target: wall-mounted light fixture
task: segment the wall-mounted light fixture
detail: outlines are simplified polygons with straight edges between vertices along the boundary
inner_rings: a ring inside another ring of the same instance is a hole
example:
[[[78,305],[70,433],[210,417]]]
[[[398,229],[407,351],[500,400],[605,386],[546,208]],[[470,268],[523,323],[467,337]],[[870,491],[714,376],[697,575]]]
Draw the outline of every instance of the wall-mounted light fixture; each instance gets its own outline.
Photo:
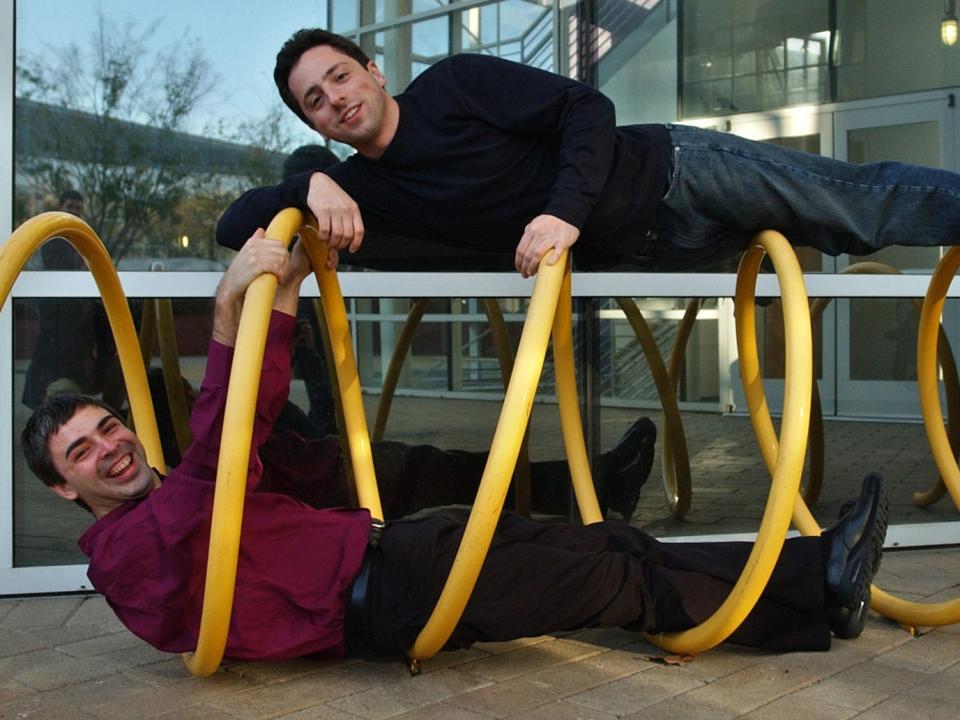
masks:
[[[947,46],[952,46],[956,44],[958,37],[958,19],[956,13],[956,0],[944,0],[944,15],[941,21],[940,30],[942,43]]]

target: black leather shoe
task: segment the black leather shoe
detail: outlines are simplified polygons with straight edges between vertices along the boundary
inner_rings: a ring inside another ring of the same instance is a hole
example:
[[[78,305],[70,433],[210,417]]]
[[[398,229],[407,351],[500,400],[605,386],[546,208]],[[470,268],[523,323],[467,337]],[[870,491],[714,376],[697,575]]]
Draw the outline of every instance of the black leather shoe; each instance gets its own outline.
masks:
[[[865,623],[870,600],[870,586],[879,566],[887,527],[888,503],[880,476],[874,473],[864,478],[860,496],[851,504],[845,507],[837,524],[823,532],[821,536],[826,544],[825,581],[827,592],[826,608],[831,629],[838,638],[853,638],[859,636]]]
[[[634,422],[621,438],[609,454],[607,464],[612,465],[616,460],[624,459],[622,466],[605,468],[605,476],[602,505],[619,513],[624,520],[630,520],[638,502],[641,489],[649,475],[653,464],[657,431],[656,426],[650,419],[643,417]]]

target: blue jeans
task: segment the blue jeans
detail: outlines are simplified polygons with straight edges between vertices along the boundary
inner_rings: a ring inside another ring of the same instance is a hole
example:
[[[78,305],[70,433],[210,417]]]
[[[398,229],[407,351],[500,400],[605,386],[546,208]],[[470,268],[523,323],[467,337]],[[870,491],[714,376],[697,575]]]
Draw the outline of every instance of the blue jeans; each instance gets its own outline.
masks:
[[[934,246],[960,243],[960,173],[895,162],[852,164],[715,131],[680,125],[667,125],[673,147],[668,189],[658,208],[657,225],[653,233],[656,242],[655,265],[662,270],[709,264],[736,255],[759,229],[779,230],[796,246],[810,246],[830,255],[866,254],[891,245]]]

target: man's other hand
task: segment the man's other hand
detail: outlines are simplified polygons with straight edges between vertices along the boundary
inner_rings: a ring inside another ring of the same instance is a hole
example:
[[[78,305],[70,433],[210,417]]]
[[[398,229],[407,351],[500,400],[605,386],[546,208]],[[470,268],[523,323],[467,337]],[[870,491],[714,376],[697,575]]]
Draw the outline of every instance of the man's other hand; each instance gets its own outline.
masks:
[[[536,274],[541,260],[548,251],[553,250],[547,260],[551,266],[558,261],[564,250],[569,249],[578,239],[580,232],[576,227],[552,215],[544,214],[536,217],[527,225],[517,248],[515,259],[515,267],[525,278]]]
[[[317,219],[319,237],[326,242],[331,250],[348,249],[352,254],[360,248],[364,235],[364,228],[359,208],[355,201],[333,180],[323,172],[316,172],[311,176],[306,204]],[[331,261],[328,257],[328,266]]]

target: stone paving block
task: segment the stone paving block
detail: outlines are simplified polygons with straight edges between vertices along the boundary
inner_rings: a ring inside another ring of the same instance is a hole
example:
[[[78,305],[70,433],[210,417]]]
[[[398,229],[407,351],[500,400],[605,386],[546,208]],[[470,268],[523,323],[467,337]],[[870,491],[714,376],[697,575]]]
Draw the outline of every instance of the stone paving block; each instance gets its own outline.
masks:
[[[774,701],[741,717],[751,720],[783,720],[787,718],[791,720],[843,720],[854,717],[858,711],[850,708],[837,706],[815,699],[807,697],[800,699],[795,694]]]
[[[490,682],[462,672],[458,669],[443,669],[432,673],[381,684],[328,703],[329,706],[369,720],[391,717],[417,710],[422,707],[470,694],[480,688],[490,686]]]
[[[225,672],[233,674],[257,684],[267,684],[295,678],[303,675],[326,672],[334,672],[346,666],[355,671],[362,672],[365,665],[360,660],[352,658],[325,660],[306,658],[298,658],[284,661],[270,662],[240,662],[224,667]]]
[[[164,661],[170,654],[159,651],[143,642],[98,656],[125,668],[132,668],[144,665],[150,665]]]
[[[75,625],[66,624],[55,627],[23,630],[43,640],[47,647],[53,647],[111,635],[131,636],[129,632],[124,629],[118,631],[102,625]]]
[[[803,701],[822,701],[834,706],[846,707],[857,711],[864,710],[879,702],[929,678],[925,673],[880,664],[871,660],[855,665],[796,692],[791,696]]]
[[[451,703],[491,717],[506,717],[607,684],[613,681],[642,671],[647,665],[645,661],[631,654],[618,651],[612,651],[577,662],[564,664],[510,679],[451,699]]]
[[[12,598],[0,598],[0,624],[2,624],[3,619],[7,616],[20,601]]]
[[[84,596],[82,603],[68,622],[68,626],[87,625],[93,625],[101,627],[107,632],[115,632],[126,631],[125,627],[116,616],[103,597],[99,595]]]
[[[616,720],[619,716],[613,713],[577,706],[564,701],[558,701],[512,715],[510,720]]]
[[[958,714],[957,705],[953,703],[946,703],[936,700],[902,696],[897,696],[883,701],[869,709],[861,717],[871,720],[903,720],[907,717],[911,720],[956,720]]]
[[[37,690],[17,681],[7,678],[0,678],[0,708],[5,702],[28,695],[35,695]]]
[[[249,684],[240,679],[222,672],[218,672],[206,678],[192,678],[159,686],[151,686],[142,684],[137,688],[104,696],[102,701],[90,704],[85,710],[103,720],[129,720],[129,718],[151,718],[206,702],[248,688]]]
[[[38,636],[35,632],[15,630],[10,630],[0,627],[0,658],[12,656],[42,649],[48,646],[47,642],[42,638]]]
[[[467,649],[461,649],[441,652],[429,659],[421,662],[420,673],[429,673],[438,671],[446,668],[461,667],[493,656],[481,648],[472,647]],[[406,670],[406,664],[397,662],[403,666]]]
[[[83,602],[82,598],[70,596],[30,598],[21,600],[4,617],[0,623],[3,627],[11,629],[42,628],[57,627],[66,622],[77,610]]]
[[[624,716],[624,720],[728,720],[737,716],[733,713],[712,704],[698,702],[685,695],[680,695],[643,708],[632,714]]]
[[[8,703],[0,704],[0,720],[67,720],[95,720],[95,716],[88,713],[82,708],[66,706],[42,695],[38,695]]]
[[[116,665],[101,659],[75,658],[45,649],[0,660],[0,677],[9,678],[39,690],[48,690],[79,682],[112,674],[119,669]]]
[[[711,705],[734,714],[744,714],[806,686],[820,677],[824,669],[810,663],[802,664],[786,655],[726,676],[710,684],[690,691],[686,696],[693,702]]]
[[[510,641],[477,643],[474,647],[490,654],[498,654],[506,652],[511,652],[518,649],[535,645],[546,642],[551,642],[556,639],[552,636],[535,636],[537,637],[521,638]]]
[[[394,720],[490,720],[489,717],[463,708],[457,707],[446,702],[440,702],[418,708],[414,710],[394,717]],[[351,719],[356,717],[350,714]]]
[[[126,696],[145,691],[149,688],[142,683],[121,672],[109,676],[68,685],[46,692],[45,695],[66,707],[75,707],[86,708],[102,704],[112,699]]]
[[[729,645],[725,645],[704,653],[682,666],[684,672],[704,682],[711,682],[725,676],[762,662],[769,658],[767,654],[752,649]],[[660,664],[664,664],[662,659],[669,656],[664,650],[649,645],[653,652],[647,654],[651,661]]]
[[[345,712],[325,705],[319,705],[292,713],[278,716],[272,720],[357,720],[357,716]],[[202,716],[197,720],[203,720]],[[162,720],[166,720],[165,716]]]
[[[934,699],[960,706],[960,663],[953,665],[941,672],[931,675],[925,674],[903,688],[902,694],[917,697]]]
[[[639,708],[658,703],[667,698],[678,695],[703,685],[702,681],[686,671],[686,667],[674,666],[648,665],[646,670],[566,698],[566,702],[592,710],[601,710],[622,716],[631,714]]]
[[[497,682],[528,673],[538,671],[551,666],[579,660],[600,654],[601,650],[588,644],[566,640],[556,640],[543,643],[494,656],[489,656],[461,666],[462,671],[483,679]]]
[[[114,633],[106,635],[102,635],[76,642],[71,642],[56,645],[55,648],[58,652],[75,657],[86,657],[104,655],[118,651],[145,645],[143,641],[129,633]]]
[[[875,662],[893,666],[933,673],[938,672],[960,661],[960,640],[957,636],[939,633],[930,633],[913,639],[909,642],[901,645],[877,657]]]
[[[335,699],[363,691],[370,686],[370,682],[331,672],[317,672],[287,680],[254,687],[205,701],[209,705],[245,720],[253,720],[261,718],[272,718],[278,715],[287,714],[323,704]]]
[[[161,720],[238,720],[236,716],[230,714],[209,706],[203,704],[199,704],[187,708],[183,708],[160,716]]]

